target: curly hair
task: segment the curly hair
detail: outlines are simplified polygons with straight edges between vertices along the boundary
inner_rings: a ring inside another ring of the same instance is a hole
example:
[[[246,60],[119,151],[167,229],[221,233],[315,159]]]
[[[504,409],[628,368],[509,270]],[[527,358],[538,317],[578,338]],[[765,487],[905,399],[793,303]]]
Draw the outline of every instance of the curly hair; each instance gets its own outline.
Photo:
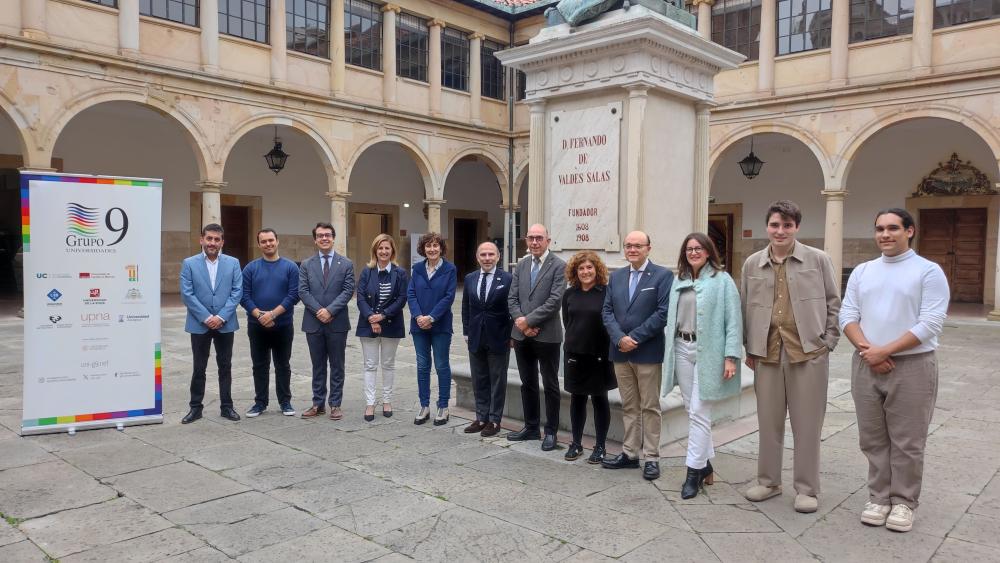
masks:
[[[595,268],[596,274],[596,284],[606,286],[608,283],[608,271],[606,265],[594,251],[580,251],[573,256],[568,262],[565,269],[565,277],[568,284],[574,287],[580,287],[577,271],[580,265],[586,262],[591,262]]]
[[[437,242],[440,246],[442,259],[447,253],[447,246],[445,241],[439,233],[433,232],[425,233],[418,239],[417,250],[419,255],[426,258],[425,250],[425,246],[433,242]]]

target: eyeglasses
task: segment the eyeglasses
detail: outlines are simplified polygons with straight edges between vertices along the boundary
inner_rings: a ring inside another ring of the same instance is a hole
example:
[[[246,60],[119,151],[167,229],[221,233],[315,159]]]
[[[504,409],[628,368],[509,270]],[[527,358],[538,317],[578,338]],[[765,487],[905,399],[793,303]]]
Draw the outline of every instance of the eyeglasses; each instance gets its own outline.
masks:
[[[315,235],[316,240],[317,239],[325,239],[330,238],[328,239],[333,239],[334,237],[332,234],[328,233],[319,233]]]
[[[643,244],[625,244],[624,246],[625,250],[639,250],[649,245]]]
[[[691,248],[686,248],[685,250],[687,254],[701,254],[706,250],[702,247],[689,247]]]
[[[526,240],[530,242],[540,242],[542,241],[546,238],[542,236],[528,236],[527,235]]]

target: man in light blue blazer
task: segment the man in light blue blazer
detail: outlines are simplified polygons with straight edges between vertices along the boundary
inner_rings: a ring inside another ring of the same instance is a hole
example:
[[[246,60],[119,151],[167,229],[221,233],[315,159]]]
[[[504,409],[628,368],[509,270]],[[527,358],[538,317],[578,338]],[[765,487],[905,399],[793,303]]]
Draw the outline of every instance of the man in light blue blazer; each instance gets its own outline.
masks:
[[[622,453],[601,463],[606,469],[638,468],[640,452],[645,462],[643,476],[647,481],[660,477],[659,456],[661,413],[659,401],[665,341],[664,330],[667,321],[670,289],[673,281],[673,275],[670,270],[652,263],[648,258],[651,248],[649,236],[641,231],[634,231],[625,238],[624,251],[630,267],[618,269],[611,274],[605,298],[602,316],[611,340],[611,355],[622,400],[623,419],[625,430]]]
[[[190,333],[193,358],[193,370],[190,388],[190,410],[182,420],[183,425],[201,419],[206,381],[206,370],[211,347],[215,347],[222,417],[234,421],[241,419],[234,409],[231,393],[231,363],[234,334],[239,327],[236,311],[242,295],[242,276],[239,261],[235,258],[221,253],[224,242],[224,232],[221,224],[211,223],[202,228],[200,240],[203,252],[183,260],[180,278],[180,287],[182,298],[187,308],[185,331]]]
[[[343,416],[341,405],[343,395],[345,355],[347,336],[351,326],[346,307],[354,294],[355,284],[352,261],[333,250],[336,233],[331,223],[320,222],[314,227],[312,234],[318,252],[301,263],[299,277],[299,297],[305,308],[301,328],[306,334],[312,364],[313,394],[312,406],[302,414],[303,419],[324,415],[326,403],[330,408],[329,419],[340,420]],[[329,395],[327,382],[329,372]]]

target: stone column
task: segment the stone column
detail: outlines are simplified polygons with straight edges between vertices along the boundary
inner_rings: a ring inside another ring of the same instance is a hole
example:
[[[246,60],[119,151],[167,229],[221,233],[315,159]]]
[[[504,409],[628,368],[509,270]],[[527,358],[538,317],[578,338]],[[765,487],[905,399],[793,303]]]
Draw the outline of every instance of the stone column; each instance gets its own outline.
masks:
[[[830,257],[834,267],[835,278],[840,283],[843,259],[843,232],[844,202],[848,192],[840,187],[831,187],[820,191],[826,201],[826,212],[824,238],[824,250]]]
[[[911,68],[917,74],[923,75],[928,74],[932,71],[933,31],[934,10],[935,4],[934,0],[916,0],[914,5],[913,28],[911,46]]]
[[[833,1],[832,6],[831,45],[831,85],[835,87],[847,85],[848,73],[848,57],[850,16],[849,1]]]
[[[334,246],[336,252],[345,256],[347,255],[346,244],[348,237],[348,215],[347,211],[348,205],[347,199],[351,196],[351,192],[343,192],[331,191],[325,193],[331,199],[331,217],[330,222],[334,227],[336,234]]]
[[[546,132],[547,128],[546,113],[546,105],[544,101],[529,101],[530,114],[529,137],[531,141],[529,146],[528,199],[528,205],[526,226],[545,222],[545,185],[546,163]]]
[[[627,138],[625,146],[622,150],[626,150],[625,180],[626,206],[623,232],[643,229],[643,220],[639,208],[639,203],[642,197],[642,190],[644,178],[642,173],[643,163],[642,154],[643,128],[648,97],[648,86],[633,86],[628,89],[629,99],[626,111],[627,127]]]
[[[767,95],[773,94],[774,88],[774,62],[776,51],[776,0],[761,0],[761,13],[758,74],[758,92]]]
[[[331,4],[331,32],[330,54],[331,64],[330,79],[332,95],[339,96],[343,94],[346,69],[345,54],[344,13],[345,9],[344,0],[333,0]]]
[[[21,0],[21,35],[28,38],[35,39],[47,39],[47,0]]]
[[[994,321],[1000,321],[1000,236],[998,236],[996,254],[996,262],[994,282],[994,301],[993,310],[988,313],[987,320]],[[996,190],[1000,191],[1000,182],[998,182],[995,187]]]
[[[270,44],[271,50],[270,63],[271,83],[278,86],[287,80],[287,47],[286,24],[286,0],[271,0],[270,6]]]
[[[715,0],[692,0],[692,4],[698,7],[697,19],[698,33],[707,40],[711,40],[712,18],[712,8]]]
[[[470,67],[469,78],[470,106],[470,114],[471,122],[476,125],[482,125],[481,112],[481,90],[482,82],[481,49],[482,41],[486,36],[481,33],[477,32],[469,35],[470,45]]]
[[[218,0],[201,0],[200,5],[201,47],[201,60],[202,70],[208,72],[217,72],[219,67],[219,31],[218,8]]]
[[[427,217],[428,225],[427,232],[435,232],[441,235],[441,206],[447,202],[443,200],[427,199],[422,202],[427,206]]]
[[[140,47],[139,38],[140,21],[139,0],[119,0],[118,3],[119,12],[118,16],[119,42],[119,55],[133,58],[138,56]]]
[[[693,231],[707,233],[708,229],[709,200],[710,194],[709,151],[709,131],[710,107],[706,104],[696,104],[696,121],[694,151],[694,180]]]
[[[221,223],[221,190],[227,186],[227,182],[206,181],[202,181],[195,184],[201,190],[202,196],[202,227],[210,223]]]
[[[400,10],[399,6],[392,4],[384,4],[381,9],[383,13],[382,36],[383,84],[383,101],[385,105],[390,106],[395,105],[397,85],[396,50],[396,18]]]
[[[433,19],[428,22],[429,30],[428,80],[429,84],[429,111],[432,116],[439,116],[441,112],[442,68],[441,56],[442,56],[441,36],[445,23],[439,19]]]

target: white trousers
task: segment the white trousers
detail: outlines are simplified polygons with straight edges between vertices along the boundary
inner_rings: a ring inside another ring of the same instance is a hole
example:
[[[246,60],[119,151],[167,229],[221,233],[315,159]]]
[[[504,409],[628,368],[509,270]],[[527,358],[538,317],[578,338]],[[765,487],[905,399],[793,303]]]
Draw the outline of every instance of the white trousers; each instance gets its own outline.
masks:
[[[697,343],[675,338],[674,347],[675,365],[674,373],[682,394],[689,417],[689,432],[686,465],[694,469],[702,469],[715,454],[711,431],[711,404],[700,400],[697,372]]]
[[[400,339],[379,337],[372,338],[360,337],[364,359],[364,392],[367,406],[375,405],[376,399],[376,383],[378,367],[381,364],[383,379],[382,403],[391,403],[392,394],[394,385],[395,367],[395,358]]]

